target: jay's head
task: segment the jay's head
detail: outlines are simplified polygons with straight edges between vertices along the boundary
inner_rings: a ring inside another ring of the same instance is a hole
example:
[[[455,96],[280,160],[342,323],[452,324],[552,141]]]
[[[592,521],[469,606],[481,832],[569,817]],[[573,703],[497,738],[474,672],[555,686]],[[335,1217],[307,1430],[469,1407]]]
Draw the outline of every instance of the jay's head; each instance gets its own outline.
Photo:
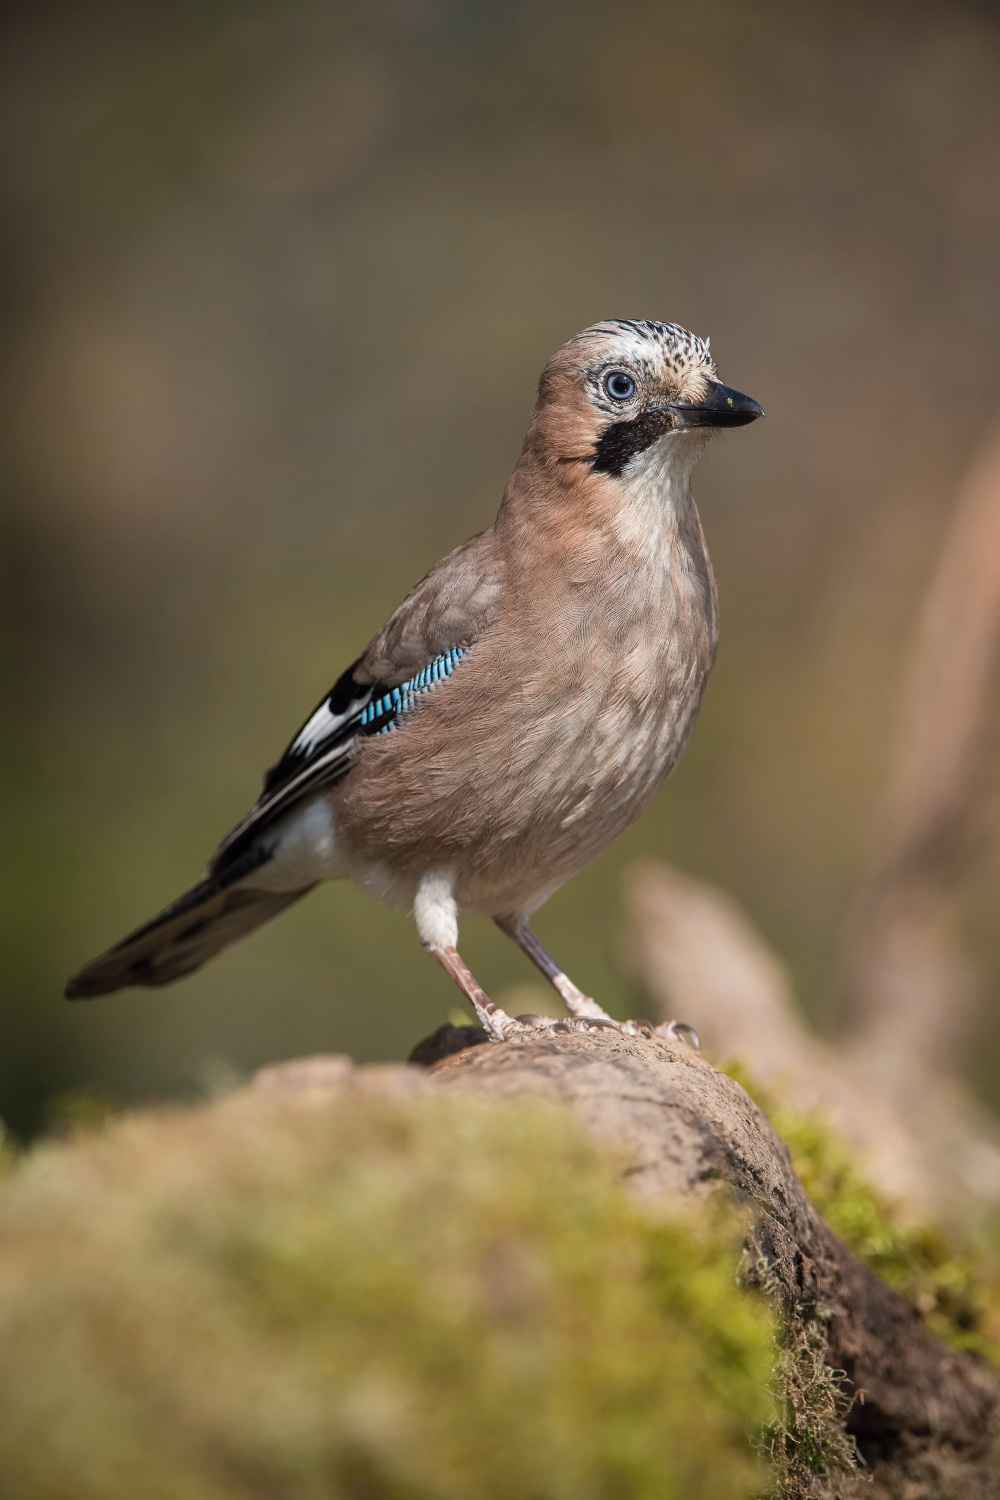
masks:
[[[764,414],[758,402],[720,383],[708,343],[677,325],[651,321],[614,320],[599,323],[574,336],[555,354],[542,373],[531,435],[549,460],[589,464],[590,471],[626,481],[653,449],[665,462],[676,456],[685,466],[695,461],[712,429],[745,425]]]

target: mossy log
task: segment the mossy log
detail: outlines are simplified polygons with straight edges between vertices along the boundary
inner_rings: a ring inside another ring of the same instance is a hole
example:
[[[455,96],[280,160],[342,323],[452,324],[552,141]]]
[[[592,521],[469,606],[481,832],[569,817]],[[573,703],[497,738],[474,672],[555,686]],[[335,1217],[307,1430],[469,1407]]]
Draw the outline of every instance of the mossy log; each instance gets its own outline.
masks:
[[[606,1030],[552,1037],[544,1035],[518,1046],[477,1046],[436,1062],[430,1074],[436,1087],[498,1096],[537,1092],[566,1103],[594,1137],[618,1150],[630,1188],[643,1199],[700,1196],[722,1181],[754,1209],[757,1275],[779,1298],[792,1324],[821,1323],[826,1330],[828,1364],[844,1370],[854,1399],[846,1424],[880,1492],[888,1495],[984,1497],[998,1493],[995,1429],[1000,1388],[992,1370],[932,1337],[915,1310],[860,1263],[820,1217],[792,1169],[787,1150],[743,1088],[681,1042],[627,1037]]]
[[[0,1462],[6,1493],[36,1500],[119,1500],[139,1494],[158,1500],[311,1500],[567,1500],[749,1500],[767,1481],[747,1439],[763,1430],[782,1500],[866,1494],[894,1500],[984,1500],[998,1491],[992,1443],[999,1385],[987,1366],[936,1341],[910,1307],[856,1260],[815,1211],[765,1117],[740,1086],[682,1043],[597,1030],[470,1047],[474,1029],[454,1028],[419,1051],[430,1066],[353,1066],[346,1058],[307,1058],[262,1070],[251,1086],[211,1105],[131,1113],[8,1161],[0,1191]],[[796,1419],[776,1426],[768,1393],[775,1321],[763,1301],[736,1286],[737,1242],[752,1223],[744,1268],[784,1309],[789,1335],[778,1373]],[[850,1473],[833,1368],[844,1369],[855,1399],[847,1419],[868,1469]],[[748,1216],[697,1205],[722,1185],[749,1209]]]
[[[770,1391],[776,1321],[764,1298],[739,1287],[737,1274],[745,1216],[722,1209],[662,1212],[629,1197],[613,1159],[564,1107],[541,1097],[493,1098],[435,1087],[415,1066],[353,1066],[346,1058],[315,1058],[264,1073],[255,1086],[202,1105],[130,1112],[6,1160],[0,1197],[0,1492],[17,1500],[463,1500],[754,1500],[769,1478],[753,1446],[775,1416]]]

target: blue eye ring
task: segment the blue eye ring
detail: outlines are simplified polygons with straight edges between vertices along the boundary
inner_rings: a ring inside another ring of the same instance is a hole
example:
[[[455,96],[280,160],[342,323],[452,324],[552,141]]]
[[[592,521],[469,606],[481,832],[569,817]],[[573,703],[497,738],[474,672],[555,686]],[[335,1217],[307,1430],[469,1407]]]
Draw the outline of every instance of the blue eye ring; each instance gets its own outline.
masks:
[[[627,401],[636,393],[636,380],[624,370],[613,370],[606,374],[602,383],[604,393],[614,401]]]

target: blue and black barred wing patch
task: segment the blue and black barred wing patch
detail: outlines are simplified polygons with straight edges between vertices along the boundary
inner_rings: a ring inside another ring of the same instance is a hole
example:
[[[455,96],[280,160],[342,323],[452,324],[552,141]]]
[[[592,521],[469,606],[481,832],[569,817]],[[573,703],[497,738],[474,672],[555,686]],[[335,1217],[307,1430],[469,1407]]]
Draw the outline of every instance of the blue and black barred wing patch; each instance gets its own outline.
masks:
[[[350,772],[355,747],[362,737],[390,732],[425,694],[450,675],[468,648],[455,647],[441,654],[407,681],[395,687],[358,683],[353,676],[356,663],[348,669],[298,732],[278,762],[266,772],[261,797],[248,815],[223,841],[210,865],[213,874],[241,856],[264,828],[305,796],[335,784]]]
[[[457,662],[465,653],[463,648],[455,647],[439,656],[405,683],[391,689],[377,685],[373,688],[371,701],[362,709],[359,722],[363,734],[385,733],[396,727],[407,711],[427,692],[439,682],[450,676]]]

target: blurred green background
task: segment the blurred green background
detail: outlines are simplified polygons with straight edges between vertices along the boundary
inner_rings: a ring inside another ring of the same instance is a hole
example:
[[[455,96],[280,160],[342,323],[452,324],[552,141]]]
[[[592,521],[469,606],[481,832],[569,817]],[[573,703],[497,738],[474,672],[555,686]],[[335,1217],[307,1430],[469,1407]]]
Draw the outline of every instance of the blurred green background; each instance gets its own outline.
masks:
[[[539,370],[577,328],[610,316],[669,318],[711,337],[723,378],[764,403],[768,420],[713,447],[695,485],[721,588],[723,643],[701,719],[681,769],[647,816],[539,915],[536,928],[578,982],[620,1014],[636,1008],[618,945],[618,874],[636,853],[653,852],[733,890],[792,964],[801,999],[820,1028],[828,1023],[834,953],[886,767],[902,654],[963,471],[1000,399],[1000,20],[994,7],[957,3],[591,0],[287,0],[283,3],[35,4],[5,9],[0,82],[3,307],[5,789],[0,1115],[20,1131],[36,1129],[54,1095],[86,1086],[123,1101],[187,1094],[268,1060],[321,1049],[400,1058],[459,998],[418,945],[409,921],[345,886],[327,888],[177,987],[69,1006],[59,997],[66,974],[184,890],[257,793],[261,771],[414,580],[445,551],[490,521],[519,448]],[[969,942],[995,993],[1000,980],[999,866],[991,856],[966,883],[963,899]],[[462,946],[492,992],[532,978],[525,960],[487,924],[468,919]],[[987,1014],[974,1049],[977,1084],[999,1103],[1000,1017]]]

